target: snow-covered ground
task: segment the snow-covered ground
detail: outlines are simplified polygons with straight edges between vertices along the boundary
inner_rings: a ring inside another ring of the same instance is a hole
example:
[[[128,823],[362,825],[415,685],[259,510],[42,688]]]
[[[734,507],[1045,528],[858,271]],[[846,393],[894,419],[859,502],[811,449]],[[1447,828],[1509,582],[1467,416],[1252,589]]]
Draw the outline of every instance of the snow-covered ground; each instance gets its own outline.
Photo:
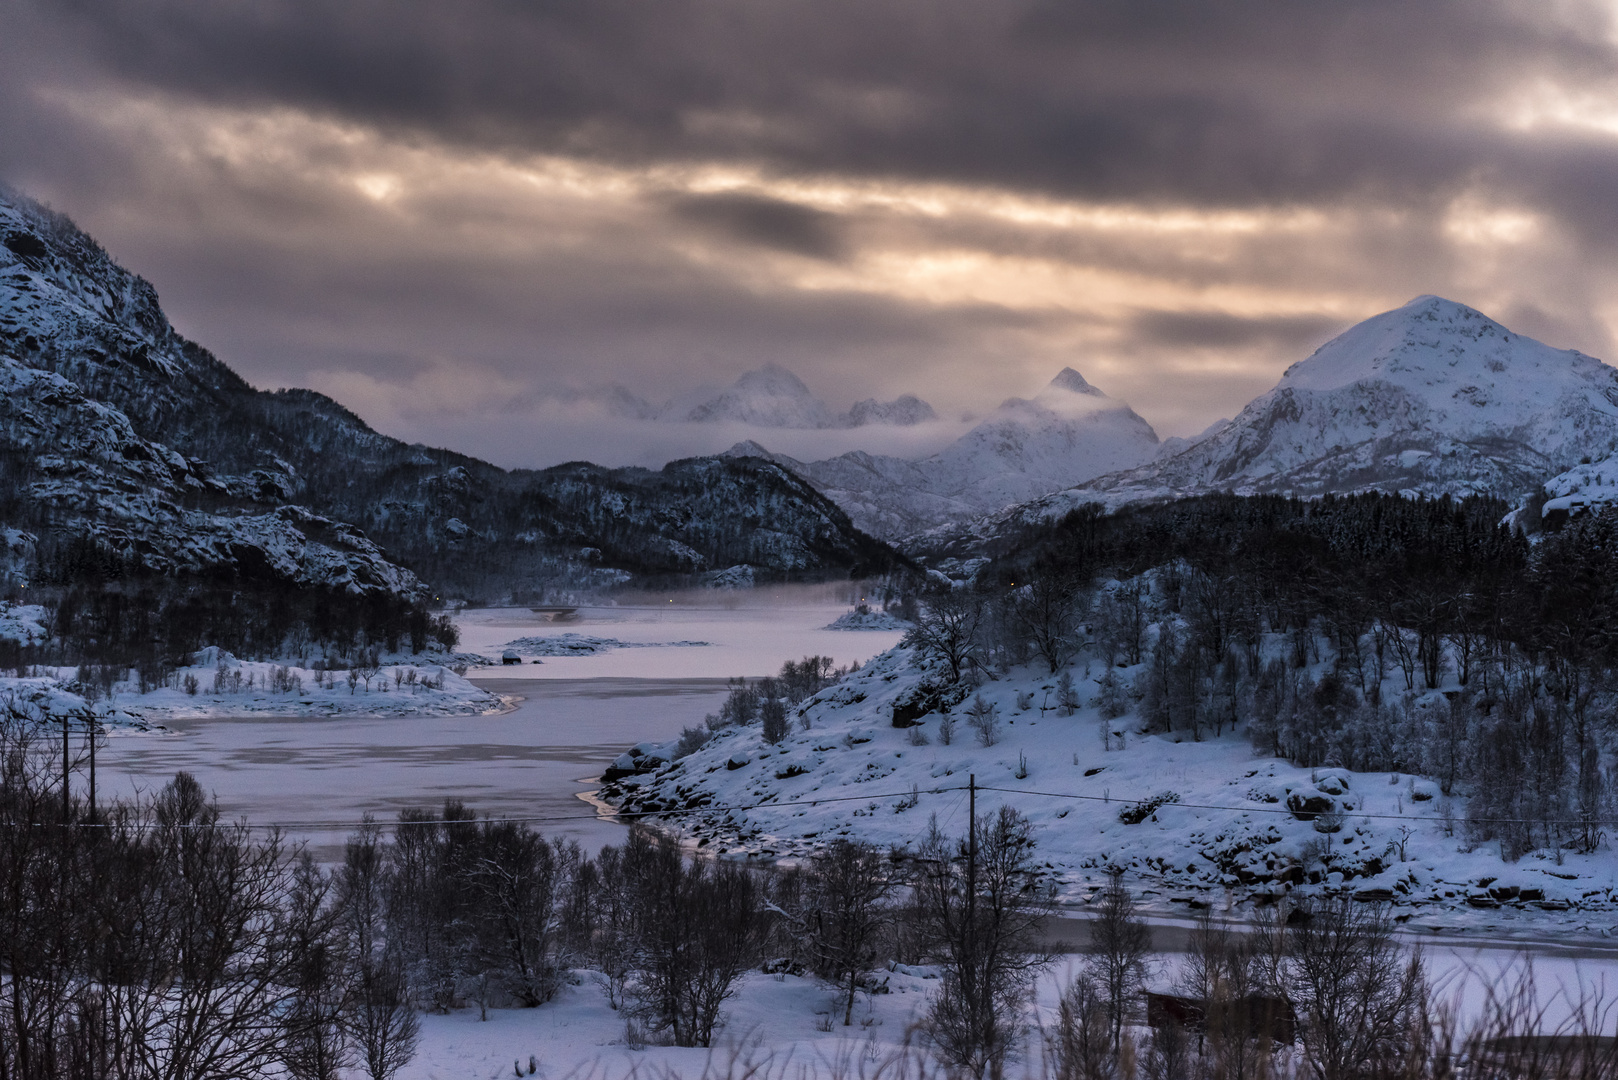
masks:
[[[376,668],[320,670],[296,662],[242,661],[212,647],[196,654],[192,664],[175,670],[166,685],[142,693],[132,675],[95,688],[83,685],[76,668],[42,668],[31,678],[0,677],[0,694],[13,693],[44,703],[41,692],[48,689],[46,711],[53,714],[91,707],[109,723],[165,724],[185,718],[268,716],[466,716],[498,712],[507,704],[498,696],[471,683],[444,663],[445,658],[430,656],[388,658]]]
[[[962,835],[967,825],[968,777],[975,777],[979,815],[1010,804],[1034,822],[1041,859],[1064,902],[1081,909],[1117,866],[1148,911],[1165,915],[1199,906],[1262,903],[1289,891],[1347,890],[1368,899],[1392,899],[1412,930],[1487,930],[1490,934],[1540,936],[1549,929],[1602,937],[1618,931],[1618,857],[1607,844],[1592,854],[1535,852],[1514,863],[1502,862],[1497,845],[1466,842],[1464,801],[1442,795],[1433,782],[1405,775],[1302,768],[1256,752],[1241,733],[1194,742],[1188,733],[1143,736],[1133,715],[1106,722],[1091,703],[1062,716],[1056,678],[1027,667],[982,685],[980,699],[997,714],[997,742],[983,746],[965,715],[971,699],[952,708],[953,740],[945,746],[938,712],[908,731],[892,726],[893,707],[924,678],[908,649],[895,649],[807,702],[785,742],[768,747],[757,726],[727,729],[694,753],[656,772],[624,779],[605,793],[628,809],[683,811],[666,823],[713,849],[764,859],[790,857],[842,836],[913,851],[934,818],[947,834]],[[1101,666],[1086,671],[1081,661],[1075,677],[1080,701],[1095,701]],[[1329,810],[1319,818],[1302,808]]]
[[[0,601],[0,638],[10,639],[26,645],[43,640],[48,636],[45,626],[48,616],[46,609],[38,605],[20,605]],[[7,539],[0,533],[0,543]],[[4,530],[7,534],[13,530]]]
[[[754,677],[778,673],[783,662],[813,655],[832,657],[838,667],[865,661],[900,641],[902,628],[852,633],[831,630],[828,625],[851,609],[845,602],[802,598],[792,593],[781,603],[769,603],[762,589],[758,595],[713,596],[707,605],[688,602],[683,596],[661,604],[611,607],[584,607],[564,621],[554,622],[525,608],[464,609],[456,615],[463,653],[477,653],[497,661],[508,646],[520,640],[522,656],[541,655],[543,663],[504,666],[494,671],[470,671],[471,677],[540,679],[620,677],[652,679]],[[579,655],[561,655],[567,635],[611,640],[640,647],[600,649]],[[534,639],[550,639],[557,644],[546,654]]]
[[[692,1079],[763,1074],[760,1080],[813,1080],[876,1075],[879,1066],[912,1049],[914,1063],[936,1074],[916,1030],[938,982],[922,967],[875,973],[888,992],[859,995],[851,1027],[844,1027],[834,991],[811,976],[749,974],[723,1009],[723,1027],[712,1050],[655,1046],[635,1050],[626,1045],[624,1016],[609,1007],[594,973],[580,971],[552,1002],[531,1010],[491,1010],[483,1022],[476,1008],[422,1017],[422,1035],[416,1059],[399,1074],[401,1080],[495,1080],[512,1076],[515,1064],[526,1074],[531,1056],[543,1077],[618,1080],[633,1075]],[[1436,1000],[1467,1020],[1479,1016],[1490,989],[1509,989],[1522,969],[1523,958],[1507,950],[1442,946],[1424,948],[1424,956],[1437,989]],[[1537,957],[1533,972],[1549,1027],[1561,1022],[1581,995],[1604,992],[1609,999],[1618,981],[1618,958],[1579,959]],[[1083,962],[1078,956],[1063,956],[1038,980],[1031,1017],[1047,1028],[1053,1024],[1060,990]],[[1011,1075],[1041,1075],[1041,1040],[1036,1027],[1024,1043],[1021,1059],[1010,1068]],[[1159,954],[1152,957],[1152,989],[1171,990],[1182,957]]]

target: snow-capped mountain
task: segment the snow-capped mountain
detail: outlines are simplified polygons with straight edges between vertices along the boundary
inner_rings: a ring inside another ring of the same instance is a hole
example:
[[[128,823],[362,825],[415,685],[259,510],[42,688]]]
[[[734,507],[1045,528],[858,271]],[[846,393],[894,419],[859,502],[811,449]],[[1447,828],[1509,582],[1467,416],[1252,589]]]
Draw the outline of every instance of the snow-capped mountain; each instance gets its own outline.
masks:
[[[875,424],[907,426],[938,418],[930,405],[911,394],[885,403],[872,398],[858,402],[845,413],[835,413],[792,372],[773,363],[744,374],[723,391],[711,396],[701,391],[671,403],[658,414],[665,420],[706,423],[731,422],[763,427],[803,429],[849,428]]]
[[[1228,488],[1241,492],[1289,492],[1301,495],[1368,490],[1436,495],[1478,492],[1519,495],[1593,451],[1604,453],[1618,442],[1618,369],[1576,351],[1555,349],[1517,334],[1470,307],[1434,296],[1424,296],[1352,327],[1286,371],[1274,389],[1251,402],[1232,422],[1182,452],[1128,473],[1100,478],[1084,486],[1112,501]]]
[[[1010,398],[995,413],[937,454],[915,461],[857,451],[810,464],[771,454],[756,443],[743,443],[726,452],[732,456],[765,456],[803,476],[846,511],[857,526],[873,535],[894,538],[989,512],[1110,472],[1151,461],[1159,442],[1151,426],[1124,403],[1109,397],[1067,367],[1032,399]]]
[[[852,528],[844,514],[800,479],[775,464],[706,458],[673,463],[659,471],[574,465],[510,473],[475,459],[386,438],[330,399],[306,390],[258,392],[208,352],[173,331],[150,285],[118,265],[71,221],[0,187],[0,532],[6,539],[5,575],[17,582],[40,553],[88,536],[101,548],[159,573],[238,576],[355,593],[426,594],[418,574],[442,591],[569,588],[645,575],[699,575],[752,566],[764,577],[884,567],[892,552]]]

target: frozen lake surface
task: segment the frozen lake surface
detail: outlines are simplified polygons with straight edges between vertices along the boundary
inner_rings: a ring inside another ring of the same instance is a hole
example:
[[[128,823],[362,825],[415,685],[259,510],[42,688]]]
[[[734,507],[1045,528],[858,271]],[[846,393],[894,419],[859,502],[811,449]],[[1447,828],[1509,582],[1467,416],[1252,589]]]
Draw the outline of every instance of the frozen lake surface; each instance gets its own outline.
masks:
[[[849,610],[848,603],[805,600],[806,593],[794,591],[771,603],[767,596],[721,594],[700,605],[671,600],[659,605],[582,608],[564,620],[552,622],[524,608],[466,609],[457,616],[463,651],[498,657],[506,644],[520,639],[574,634],[640,644],[648,647],[619,648],[589,656],[547,656],[541,664],[526,663],[503,668],[500,676],[533,679],[616,677],[652,679],[773,675],[784,662],[810,655],[831,656],[838,666],[865,661],[896,644],[903,635],[897,631],[831,631],[824,628]],[[698,646],[662,644],[694,641],[710,643]]]
[[[897,632],[836,632],[820,629],[848,609],[845,603],[697,607],[678,603],[654,607],[585,609],[566,622],[552,622],[525,609],[483,609],[461,613],[462,650],[495,654],[510,639],[577,633],[638,643],[702,639],[713,646],[620,648],[590,656],[546,658],[545,663],[474,670],[468,674],[494,693],[522,698],[511,712],[489,717],[294,717],[206,718],[171,721],[166,734],[118,733],[99,762],[102,796],[155,792],[179,770],[191,772],[217,798],[227,818],[285,825],[290,836],[311,841],[320,857],[334,856],[353,822],[369,811],[385,824],[405,807],[438,807],[450,796],[490,815],[529,818],[546,834],[575,837],[590,850],[621,839],[621,826],[599,818],[581,796],[611,760],[636,741],[670,739],[720,707],[728,677],[772,674],[784,661],[810,654],[833,656],[838,664],[865,660],[898,642]]]

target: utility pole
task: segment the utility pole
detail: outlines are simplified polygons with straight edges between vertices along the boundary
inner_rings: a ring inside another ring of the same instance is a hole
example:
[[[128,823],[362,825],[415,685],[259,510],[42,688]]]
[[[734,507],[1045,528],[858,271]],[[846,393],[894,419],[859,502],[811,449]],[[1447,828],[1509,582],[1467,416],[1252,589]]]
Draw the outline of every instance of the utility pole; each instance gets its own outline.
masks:
[[[967,930],[968,952],[975,967],[976,961],[975,945],[976,929],[976,868],[977,848],[975,802],[975,774],[969,774],[969,824],[968,847],[967,888]]]
[[[69,713],[63,712],[61,717],[62,723],[62,761],[63,779],[62,783],[63,821],[66,825],[70,820],[70,789],[69,780],[70,760],[69,737]]]
[[[84,714],[87,731],[87,736],[89,747],[89,820],[93,823],[96,819],[96,744],[98,733],[98,726],[94,716],[87,708]]]

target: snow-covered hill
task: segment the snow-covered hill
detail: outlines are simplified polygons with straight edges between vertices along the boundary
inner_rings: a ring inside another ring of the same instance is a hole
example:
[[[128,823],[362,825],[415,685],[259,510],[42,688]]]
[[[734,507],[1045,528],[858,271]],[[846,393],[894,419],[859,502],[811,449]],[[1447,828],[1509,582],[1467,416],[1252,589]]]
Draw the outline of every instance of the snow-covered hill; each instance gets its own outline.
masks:
[[[1124,403],[1108,397],[1069,367],[1032,399],[1011,398],[1001,404],[995,413],[937,454],[917,461],[856,451],[823,461],[805,463],[770,453],[756,443],[739,444],[726,453],[733,456],[766,456],[804,477],[846,511],[857,526],[873,535],[894,538],[992,511],[1150,460],[1157,451],[1158,439],[1151,426]]]
[[[709,850],[767,859],[797,857],[843,837],[914,853],[934,821],[949,835],[964,833],[968,777],[975,778],[979,815],[1010,804],[1034,823],[1038,857],[1065,903],[1088,902],[1118,868],[1149,911],[1171,913],[1241,901],[1271,902],[1286,891],[1344,891],[1363,900],[1397,900],[1404,922],[1414,910],[1452,926],[1605,928],[1618,904],[1618,858],[1611,852],[1536,851],[1515,862],[1502,862],[1497,845],[1457,842],[1456,821],[1465,821],[1467,802],[1430,780],[1401,773],[1302,768],[1255,750],[1245,731],[1145,734],[1136,714],[1107,717],[1105,677],[1126,688],[1141,671],[1080,660],[1068,669],[1079,707],[1063,709],[1060,680],[1042,669],[1018,667],[976,689],[939,700],[936,672],[901,645],[813,697],[795,711],[793,729],[777,746],[765,742],[759,725],[724,728],[683,758],[674,744],[641,744],[620,758],[601,794],[627,812],[644,813]],[[1444,712],[1452,686],[1407,697],[1412,724],[1423,725]],[[925,683],[933,706],[909,728],[895,725],[896,707],[914,702]],[[970,714],[978,700],[994,731],[989,742],[977,735]],[[1396,679],[1389,678],[1389,701],[1397,697]]]

